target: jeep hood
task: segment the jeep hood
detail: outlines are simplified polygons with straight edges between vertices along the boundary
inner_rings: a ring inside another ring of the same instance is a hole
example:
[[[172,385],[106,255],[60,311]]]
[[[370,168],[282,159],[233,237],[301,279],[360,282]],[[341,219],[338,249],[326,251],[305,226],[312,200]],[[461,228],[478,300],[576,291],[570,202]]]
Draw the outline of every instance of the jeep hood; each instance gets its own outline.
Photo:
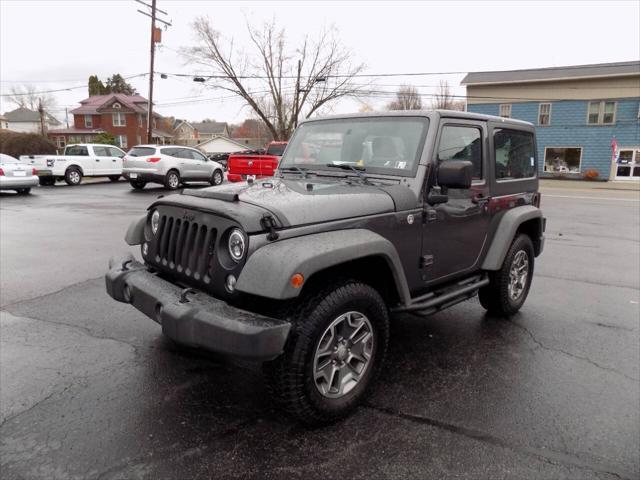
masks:
[[[308,224],[312,224],[416,208],[417,200],[414,194],[408,187],[399,185],[383,186],[312,179],[270,179],[257,181],[252,184],[242,183],[229,184],[201,189],[185,189],[181,195],[173,195],[165,198],[162,203],[167,203],[171,198],[171,203],[187,207],[197,203],[200,207],[238,220],[249,232],[263,229],[256,227],[261,217],[269,214],[275,217],[278,226],[284,228]]]

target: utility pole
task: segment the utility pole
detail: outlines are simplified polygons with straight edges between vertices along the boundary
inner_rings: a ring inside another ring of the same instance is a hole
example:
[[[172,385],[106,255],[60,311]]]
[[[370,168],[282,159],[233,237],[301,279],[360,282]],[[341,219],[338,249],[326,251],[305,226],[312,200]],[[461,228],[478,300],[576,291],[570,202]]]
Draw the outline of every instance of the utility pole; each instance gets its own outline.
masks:
[[[150,58],[149,85],[149,103],[147,119],[147,143],[153,143],[153,98],[154,76],[155,44],[160,42],[161,32],[159,28],[156,28],[156,20],[162,23],[167,27],[172,26],[170,22],[165,21],[157,17],[157,11],[167,16],[167,12],[164,11],[157,8],[157,0],[151,0],[151,5],[148,4],[141,0],[135,0],[136,2],[145,6],[151,10],[150,14],[139,9],[138,12],[151,18]]]
[[[42,103],[42,99],[40,98],[39,97],[38,110],[40,118],[40,122],[41,136],[45,136],[46,132],[45,131],[45,126],[44,109]]]
[[[69,108],[65,107],[65,114],[66,126],[67,130],[69,128],[69,124],[68,109]]]
[[[153,126],[153,96],[154,74],[155,41],[156,0],[152,0],[151,9],[151,29],[150,52],[150,62],[149,85],[149,102],[148,115],[147,136],[147,140],[149,144],[153,143],[153,136],[152,132]]]

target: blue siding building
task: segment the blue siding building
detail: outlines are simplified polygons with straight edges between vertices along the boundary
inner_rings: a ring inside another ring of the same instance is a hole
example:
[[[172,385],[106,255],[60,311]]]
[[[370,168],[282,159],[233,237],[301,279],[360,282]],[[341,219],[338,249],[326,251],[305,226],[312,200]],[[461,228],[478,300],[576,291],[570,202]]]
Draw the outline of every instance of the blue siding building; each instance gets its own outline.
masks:
[[[503,72],[480,72],[467,75],[462,82],[467,88],[467,111],[526,120],[537,126],[539,175],[572,178],[595,177],[600,180],[619,180],[640,181],[640,62],[622,62],[624,63],[577,66]]]

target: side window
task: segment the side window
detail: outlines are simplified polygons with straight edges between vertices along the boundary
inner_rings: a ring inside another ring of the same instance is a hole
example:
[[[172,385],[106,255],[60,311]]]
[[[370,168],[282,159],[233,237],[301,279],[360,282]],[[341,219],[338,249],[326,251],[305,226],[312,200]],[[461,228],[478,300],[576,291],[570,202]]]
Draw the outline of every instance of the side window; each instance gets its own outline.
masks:
[[[503,180],[522,179],[534,177],[536,174],[536,165],[533,134],[529,132],[499,128],[494,130],[495,164],[495,176],[498,181]]]
[[[457,126],[445,125],[442,130],[438,151],[438,157],[439,161],[457,160],[466,160],[472,163],[474,168],[473,179],[478,180],[483,178],[482,165],[482,134],[481,129],[477,127]]]
[[[81,146],[75,145],[67,148],[65,154],[71,156],[88,156],[88,151],[86,146]]]
[[[191,153],[193,158],[200,161],[207,161],[207,158],[202,154],[201,153],[194,150],[189,150]]]
[[[176,158],[181,158],[178,153],[181,149],[177,148],[163,148],[159,151],[164,155],[170,156]]]
[[[98,146],[94,146],[93,149],[95,155],[98,156],[110,156],[109,153],[109,149],[106,147]]]

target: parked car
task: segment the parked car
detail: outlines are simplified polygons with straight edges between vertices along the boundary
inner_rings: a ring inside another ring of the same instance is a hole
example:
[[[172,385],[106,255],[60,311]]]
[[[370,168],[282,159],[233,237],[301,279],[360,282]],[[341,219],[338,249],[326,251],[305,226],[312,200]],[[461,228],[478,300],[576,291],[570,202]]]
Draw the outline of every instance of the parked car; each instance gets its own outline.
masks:
[[[122,172],[122,162],[125,152],[116,146],[103,144],[74,144],[66,146],[63,155],[24,155],[20,157],[20,161],[37,169],[40,185],[54,185],[57,180],[64,180],[67,184],[72,186],[79,185],[84,177],[96,176],[95,177],[105,176],[114,182],[120,179]]]
[[[382,367],[389,337],[391,314],[407,312],[423,317],[478,295],[481,306],[499,316],[512,316],[523,306],[532,282],[535,258],[543,252],[545,223],[539,204],[535,126],[523,121],[464,112],[442,111],[391,112],[306,120],[296,130],[273,179],[191,191],[156,200],[145,215],[130,226],[125,239],[129,245],[141,245],[142,263],[130,255],[112,259],[106,278],[107,292],[116,300],[131,304],[162,326],[162,332],[174,341],[227,355],[263,361],[268,387],[283,410],[307,425],[327,423],[347,415],[363,399],[377,375],[394,375]],[[498,158],[508,166],[502,179],[495,175]]]
[[[28,167],[12,156],[0,153],[0,190],[14,190],[19,194],[29,194],[32,187],[37,186],[39,182],[36,169],[32,167]]]
[[[123,162],[123,175],[127,178],[134,189],[143,189],[147,183],[156,183],[164,185],[168,189],[174,190],[186,182],[207,182],[215,186],[224,182],[224,169],[221,164],[210,160],[196,148],[181,146],[140,145],[132,148],[125,156]]]
[[[234,154],[229,156],[228,165],[228,180],[232,182],[239,182],[250,178],[254,179],[268,177],[272,176],[286,147],[287,142],[275,141],[269,143],[265,152],[243,152],[239,154]]]

